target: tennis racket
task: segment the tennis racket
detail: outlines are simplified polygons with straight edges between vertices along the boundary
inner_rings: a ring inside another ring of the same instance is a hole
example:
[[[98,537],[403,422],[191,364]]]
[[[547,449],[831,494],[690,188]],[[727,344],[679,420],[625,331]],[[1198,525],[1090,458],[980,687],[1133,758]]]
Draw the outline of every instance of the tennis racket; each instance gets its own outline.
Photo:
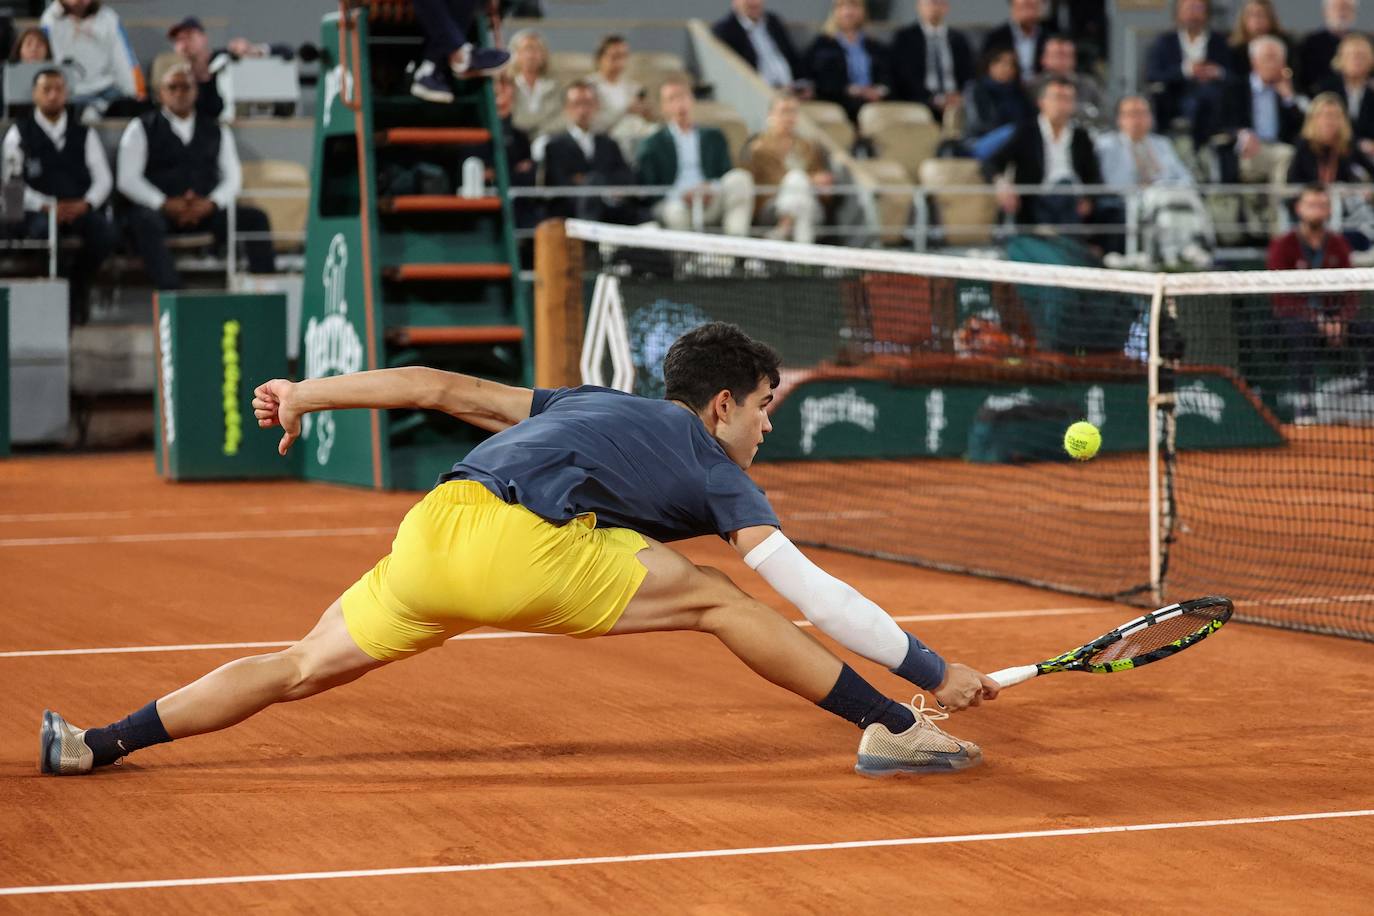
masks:
[[[1201,641],[1225,624],[1233,613],[1233,603],[1225,597],[1210,596],[1170,605],[1132,620],[1094,640],[1068,652],[1033,665],[1009,667],[987,675],[1003,688],[1022,683],[1040,675],[1062,671],[1109,673],[1133,669],[1173,655]]]

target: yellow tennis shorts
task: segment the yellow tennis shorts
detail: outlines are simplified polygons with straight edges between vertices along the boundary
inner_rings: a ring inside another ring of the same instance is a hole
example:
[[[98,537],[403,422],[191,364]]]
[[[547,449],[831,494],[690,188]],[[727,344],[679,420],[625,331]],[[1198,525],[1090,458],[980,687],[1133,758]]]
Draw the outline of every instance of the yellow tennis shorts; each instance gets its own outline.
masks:
[[[397,531],[390,554],[344,593],[341,606],[348,630],[359,647],[379,661],[403,658],[439,645],[452,636],[479,626],[589,638],[605,634],[615,625],[647,573],[635,555],[649,545],[640,534],[623,528],[595,528],[595,517],[589,513],[560,526],[552,524],[519,505],[506,503],[476,481],[452,481],[441,484],[408,512]]]

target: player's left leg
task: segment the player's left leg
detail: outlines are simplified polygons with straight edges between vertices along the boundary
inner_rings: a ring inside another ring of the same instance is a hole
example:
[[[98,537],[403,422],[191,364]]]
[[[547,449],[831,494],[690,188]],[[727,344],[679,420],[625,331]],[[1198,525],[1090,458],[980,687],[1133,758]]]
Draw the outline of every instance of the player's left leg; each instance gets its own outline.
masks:
[[[387,663],[360,650],[345,625],[340,600],[335,600],[304,639],[281,651],[238,659],[149,704],[125,718],[100,729],[78,730],[54,713],[44,712],[40,771],[57,775],[84,773],[148,746],[228,728],[274,704],[302,699],[352,681]]]

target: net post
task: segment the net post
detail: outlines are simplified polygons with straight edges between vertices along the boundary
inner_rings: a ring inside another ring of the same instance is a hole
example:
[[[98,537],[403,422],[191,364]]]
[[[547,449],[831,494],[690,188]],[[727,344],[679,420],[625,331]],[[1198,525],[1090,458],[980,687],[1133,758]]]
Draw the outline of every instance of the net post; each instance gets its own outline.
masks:
[[[540,387],[574,386],[580,383],[579,361],[583,343],[584,321],[582,286],[583,262],[583,242],[569,237],[564,220],[546,220],[537,226],[535,239],[534,320],[535,384]]]
[[[1160,442],[1160,404],[1159,375],[1162,362],[1159,345],[1159,330],[1167,275],[1160,274],[1151,299],[1149,318],[1148,357],[1148,432],[1150,581],[1153,601],[1158,606],[1163,599],[1161,507],[1160,501],[1161,477],[1159,446]]]

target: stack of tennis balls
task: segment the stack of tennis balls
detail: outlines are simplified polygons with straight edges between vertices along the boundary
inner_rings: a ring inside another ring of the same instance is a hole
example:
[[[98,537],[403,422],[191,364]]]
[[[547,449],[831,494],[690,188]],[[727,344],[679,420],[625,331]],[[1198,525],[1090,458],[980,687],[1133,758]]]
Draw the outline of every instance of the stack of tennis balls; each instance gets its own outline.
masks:
[[[1080,421],[1072,424],[1067,430],[1064,437],[1064,448],[1067,453],[1076,460],[1085,461],[1092,459],[1099,451],[1102,440],[1100,430],[1092,424],[1086,421]]]

